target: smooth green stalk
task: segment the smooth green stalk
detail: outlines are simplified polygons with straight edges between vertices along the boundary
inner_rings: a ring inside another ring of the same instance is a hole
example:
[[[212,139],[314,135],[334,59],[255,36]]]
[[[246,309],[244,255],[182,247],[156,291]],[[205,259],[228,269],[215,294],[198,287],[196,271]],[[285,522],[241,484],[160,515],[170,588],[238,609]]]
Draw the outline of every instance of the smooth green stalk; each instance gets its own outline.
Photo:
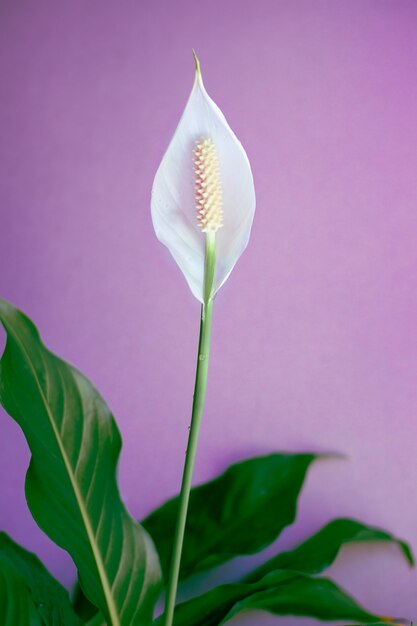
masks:
[[[168,581],[164,619],[164,626],[172,626],[175,607],[183,543],[189,499],[192,482],[192,478],[206,391],[208,368],[213,301],[212,297],[215,267],[215,233],[206,233],[206,248],[204,286],[204,301],[201,311],[200,331],[194,393],[191,422],[179,501],[179,508],[174,540],[173,552]]]

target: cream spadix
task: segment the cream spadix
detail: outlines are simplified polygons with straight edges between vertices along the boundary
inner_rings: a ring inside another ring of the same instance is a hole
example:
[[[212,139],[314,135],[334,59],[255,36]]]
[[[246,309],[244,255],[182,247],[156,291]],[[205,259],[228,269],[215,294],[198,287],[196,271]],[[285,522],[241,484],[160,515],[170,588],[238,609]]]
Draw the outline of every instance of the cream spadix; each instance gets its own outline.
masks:
[[[175,133],[159,167],[153,184],[151,209],[154,228],[158,239],[167,246],[183,273],[195,297],[202,302],[204,298],[204,275],[206,235],[215,232],[216,246],[216,263],[213,290],[214,295],[228,277],[248,242],[255,208],[255,193],[250,165],[245,151],[228,124],[223,114],[207,93],[203,84],[199,63],[196,58],[196,73],[192,91]]]
[[[197,220],[200,226],[202,232],[210,232],[214,233],[223,225],[222,220],[223,213],[222,204],[222,193],[221,186],[220,171],[217,154],[214,142],[211,138],[206,138],[198,141],[194,150],[195,189],[196,197]]]

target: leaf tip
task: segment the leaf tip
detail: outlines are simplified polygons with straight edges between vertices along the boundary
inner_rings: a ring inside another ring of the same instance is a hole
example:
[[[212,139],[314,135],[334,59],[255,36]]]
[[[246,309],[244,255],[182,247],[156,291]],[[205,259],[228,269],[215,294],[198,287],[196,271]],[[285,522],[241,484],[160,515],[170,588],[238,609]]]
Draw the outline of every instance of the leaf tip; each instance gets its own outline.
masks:
[[[407,561],[409,566],[412,568],[414,568],[416,564],[413,552],[409,545],[404,541],[399,540],[399,546],[405,557]]]

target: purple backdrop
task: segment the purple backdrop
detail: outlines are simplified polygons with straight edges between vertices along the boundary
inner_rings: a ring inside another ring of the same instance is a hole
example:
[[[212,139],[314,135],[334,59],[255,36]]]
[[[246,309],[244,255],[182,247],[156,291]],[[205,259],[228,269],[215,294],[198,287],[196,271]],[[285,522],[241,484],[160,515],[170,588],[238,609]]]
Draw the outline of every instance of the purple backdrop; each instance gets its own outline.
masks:
[[[34,318],[50,348],[82,369],[97,385],[115,412],[124,440],[120,469],[121,488],[130,511],[140,518],[179,488],[192,395],[200,307],[176,266],[152,233],[149,203],[153,177],[191,90],[193,74],[192,46],[199,52],[206,86],[246,148],[253,168],[257,195],[257,210],[250,245],[216,300],[210,380],[195,480],[207,480],[237,458],[277,450],[327,450],[345,452],[349,459],[322,462],[312,469],[301,499],[297,524],[282,535],[279,545],[288,547],[334,515],[351,515],[385,527],[417,544],[417,343],[416,334],[417,122],[417,5],[413,0],[337,1],[131,1],[75,0],[71,2],[0,0],[0,212],[0,292]],[[417,617],[417,576],[409,571],[395,549],[381,546],[346,549],[330,573],[376,611]],[[75,576],[70,560],[38,530],[26,508],[22,486],[29,456],[19,428],[2,412],[0,416],[0,526],[44,559],[54,574],[69,585]],[[275,618],[256,615],[256,624],[274,624]],[[254,615],[237,618],[235,624],[254,624]]]

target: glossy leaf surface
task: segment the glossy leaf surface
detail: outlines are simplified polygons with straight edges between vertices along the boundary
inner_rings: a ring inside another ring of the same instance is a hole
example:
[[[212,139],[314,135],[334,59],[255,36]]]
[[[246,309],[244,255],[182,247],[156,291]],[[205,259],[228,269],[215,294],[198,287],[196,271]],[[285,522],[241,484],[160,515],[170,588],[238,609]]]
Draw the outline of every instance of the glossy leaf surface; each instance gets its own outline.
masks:
[[[373,623],[381,618],[366,611],[349,595],[331,580],[323,578],[316,578],[301,576],[290,581],[278,589],[271,588],[252,594],[235,604],[220,624],[226,623],[236,614],[248,609],[266,611],[275,615],[284,615],[312,617],[320,620],[333,622],[344,619],[348,619],[361,624]],[[268,576],[265,580],[271,576],[272,585],[275,573]]]
[[[26,436],[32,455],[26,479],[26,496],[29,507],[37,523],[52,540],[70,553],[78,569],[81,586],[89,599],[101,610],[109,626],[145,625],[151,622],[154,604],[159,592],[160,567],[153,543],[145,530],[130,517],[121,501],[116,481],[116,466],[121,447],[121,438],[113,417],[99,393],[79,371],[53,354],[44,346],[34,325],[26,316],[5,301],[0,300],[0,319],[7,333],[6,347],[0,363],[0,400],[5,409],[18,423]]]
[[[32,553],[25,550],[4,533],[0,533],[0,561],[3,567],[6,561],[18,572],[13,578],[17,580],[23,579],[26,590],[29,594],[45,626],[81,626],[81,622],[72,608],[68,593],[56,579],[55,580],[38,558]],[[0,602],[0,615],[3,606]]]
[[[17,569],[5,556],[0,553],[0,617],[2,626],[45,626],[28,589],[24,578]]]
[[[284,528],[295,520],[297,501],[308,467],[316,457],[311,454],[272,454],[247,460],[231,466],[218,478],[193,489],[191,493],[181,565],[181,577],[218,565],[236,556],[255,553],[272,543]],[[175,526],[178,507],[178,498],[174,498],[155,511],[142,522],[153,538],[159,553],[164,574],[168,571],[172,547],[172,530]]]
[[[279,570],[270,574],[257,583],[222,585],[196,598],[178,605],[175,612],[174,626],[218,626],[228,621],[234,616],[244,610],[250,609],[266,611],[278,615],[293,615],[311,617],[328,621],[348,620],[364,624],[378,622],[381,618],[366,611],[352,598],[331,581],[323,578],[315,578],[294,572]],[[162,626],[162,618],[156,620],[156,626]]]
[[[304,542],[292,550],[281,553],[268,561],[245,579],[246,582],[258,580],[271,571],[278,569],[289,569],[311,574],[320,573],[332,564],[343,546],[355,542],[383,542],[397,544],[411,566],[414,562],[411,550],[407,544],[383,530],[365,525],[355,520],[349,519],[336,519],[326,525]]]

